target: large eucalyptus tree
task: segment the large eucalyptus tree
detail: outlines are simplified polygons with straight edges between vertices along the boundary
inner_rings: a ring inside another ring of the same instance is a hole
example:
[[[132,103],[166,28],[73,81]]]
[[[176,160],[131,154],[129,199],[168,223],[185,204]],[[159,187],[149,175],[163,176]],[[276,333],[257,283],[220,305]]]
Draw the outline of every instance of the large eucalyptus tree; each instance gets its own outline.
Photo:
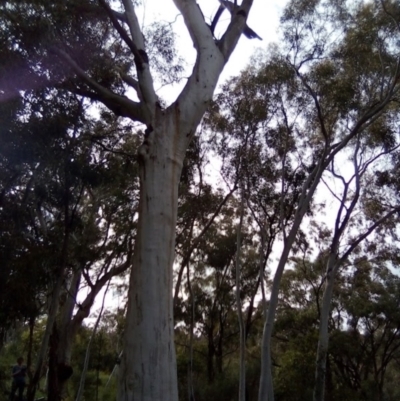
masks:
[[[33,73],[35,80],[25,83],[35,86],[58,86],[103,104],[117,115],[145,125],[143,142],[137,156],[140,168],[140,197],[138,226],[131,272],[125,342],[120,378],[118,400],[178,400],[173,334],[172,269],[174,258],[175,226],[177,214],[178,185],[186,150],[211,99],[219,77],[245,26],[252,0],[245,0],[239,5],[235,2],[231,22],[220,40],[216,40],[195,0],[174,0],[174,4],[182,15],[197,54],[192,73],[175,101],[167,108],[162,107],[156,93],[146,40],[138,20],[136,1],[122,0],[120,6],[103,0],[67,1],[54,4],[41,0],[7,1],[0,6],[1,29],[3,45],[19,56],[7,68],[8,84],[16,81],[11,72],[19,68],[23,76]],[[137,101],[124,94],[128,86],[136,92]],[[170,54],[174,49],[164,47],[163,52]]]

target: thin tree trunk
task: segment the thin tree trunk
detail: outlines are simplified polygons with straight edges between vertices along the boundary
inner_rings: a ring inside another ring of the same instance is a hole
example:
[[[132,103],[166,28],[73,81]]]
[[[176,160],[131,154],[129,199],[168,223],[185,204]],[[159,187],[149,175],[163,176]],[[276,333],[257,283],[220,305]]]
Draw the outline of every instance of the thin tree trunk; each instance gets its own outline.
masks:
[[[59,348],[57,351],[58,363],[62,363],[70,365],[73,339],[78,328],[73,326],[75,326],[72,321],[73,312],[76,305],[76,300],[78,293],[82,273],[80,269],[74,271],[67,293],[65,301],[61,308],[60,315],[59,320],[58,318],[60,335],[59,340]]]
[[[59,376],[59,366],[57,358],[57,351],[59,347],[59,330],[56,321],[53,325],[53,330],[49,342],[48,367],[47,396],[48,400],[57,401],[61,401],[60,383]]]
[[[188,377],[188,397],[189,401],[194,401],[195,399],[194,395],[193,372],[193,348],[194,334],[195,312],[195,300],[193,290],[191,285],[190,274],[189,263],[187,266],[187,276],[188,286],[192,309],[191,312],[190,337],[189,344],[189,354]]]
[[[35,396],[36,391],[40,378],[42,370],[46,357],[48,349],[50,338],[54,327],[59,306],[59,302],[62,290],[62,286],[64,279],[64,268],[58,276],[52,295],[51,300],[45,331],[42,340],[40,349],[37,358],[35,369],[33,374],[32,379],[28,387],[27,394],[27,401],[33,401]]]
[[[325,149],[318,164],[303,185],[302,192],[294,218],[293,224],[284,244],[284,248],[281,255],[274,277],[267,314],[264,325],[262,341],[261,358],[261,370],[258,401],[274,401],[274,394],[272,376],[271,341],[278,301],[279,289],[282,276],[285,267],[291,250],[301,224],[303,218],[307,210],[327,164],[327,150]]]
[[[33,339],[34,330],[35,322],[35,317],[30,317],[29,320],[29,340],[28,344],[27,363],[27,373],[30,381],[31,379],[32,381],[32,375],[31,371],[32,359]]]
[[[106,383],[105,388],[106,389],[111,381],[111,380],[115,373],[120,362],[117,362],[114,366],[114,367]],[[123,352],[121,351],[118,355],[118,360],[120,360],[122,356]]]
[[[314,401],[324,401],[325,386],[326,368],[327,364],[326,364],[328,352],[329,334],[328,330],[329,316],[332,298],[334,284],[334,280],[338,266],[336,254],[330,253],[327,265],[326,286],[324,291],[321,309],[320,318],[319,333],[317,353],[316,364],[316,378],[313,397]]]
[[[245,401],[246,397],[246,337],[245,328],[242,310],[242,305],[240,296],[241,288],[240,275],[241,277],[241,264],[240,260],[241,256],[241,235],[243,222],[244,208],[244,192],[243,187],[241,193],[240,214],[240,218],[239,223],[237,229],[237,242],[235,270],[236,288],[236,302],[238,318],[240,338],[240,353],[239,376],[239,388],[238,401]]]
[[[264,319],[266,319],[267,315],[267,303],[265,291],[265,281],[264,277],[266,261],[266,258],[264,254],[265,242],[265,232],[263,227],[260,227],[260,235],[261,239],[259,259],[259,276],[261,289],[262,299],[262,304],[264,315]],[[269,254],[268,252],[267,255]]]
[[[275,317],[276,310],[278,302],[279,287],[282,274],[288,258],[294,239],[286,243],[277,268],[274,278],[267,314],[264,325],[263,331],[261,355],[261,368],[259,392],[259,401],[274,401],[274,395],[272,377],[271,345],[271,340]]]
[[[74,271],[69,287],[63,294],[65,299],[63,304],[60,308],[60,313],[53,325],[53,329],[50,340],[49,365],[48,398],[54,400],[61,400],[64,389],[69,377],[71,369],[70,363],[71,357],[72,344],[74,336],[71,320],[80,281],[81,271]]]
[[[60,314],[59,329],[59,337],[57,355],[57,364],[70,367],[71,363],[71,357],[73,342],[77,332],[81,326],[85,318],[89,316],[92,307],[98,294],[104,286],[107,283],[116,275],[126,270],[129,265],[131,254],[130,250],[126,262],[116,266],[104,273],[101,277],[96,280],[85,299],[81,304],[75,315],[73,316],[74,309],[76,304],[76,299],[79,289],[82,273],[81,269],[75,271],[70,284],[69,289],[66,295],[67,299],[63,306]],[[60,382],[59,390],[61,394],[68,380]]]
[[[214,342],[213,328],[214,326],[212,322],[211,322],[207,332],[208,342],[207,364],[208,380],[210,385],[211,384],[212,384],[214,380],[215,375],[214,364],[214,358],[216,354],[216,352]],[[221,373],[218,368],[217,366],[218,372],[219,373]]]
[[[85,381],[89,363],[90,355],[90,348],[96,334],[98,326],[100,322],[102,315],[104,307],[106,295],[109,287],[110,281],[109,281],[105,290],[102,301],[101,307],[90,337],[86,350],[84,365],[82,370],[80,382],[76,397],[76,401],[80,401],[82,397],[84,389]]]
[[[333,397],[334,387],[332,375],[331,361],[327,357],[326,366],[326,375],[325,392],[325,396],[324,401],[333,401],[334,399]]]

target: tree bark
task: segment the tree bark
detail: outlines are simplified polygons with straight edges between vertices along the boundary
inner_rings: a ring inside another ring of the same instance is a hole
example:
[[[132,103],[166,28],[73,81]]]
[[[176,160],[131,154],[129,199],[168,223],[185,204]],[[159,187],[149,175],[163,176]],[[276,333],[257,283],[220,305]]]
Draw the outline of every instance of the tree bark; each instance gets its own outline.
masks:
[[[244,320],[242,310],[242,305],[240,296],[241,288],[240,282],[241,270],[241,264],[240,260],[241,256],[241,234],[243,222],[244,208],[244,190],[242,187],[241,193],[240,218],[237,230],[237,243],[235,267],[236,295],[236,303],[238,318],[240,338],[239,381],[239,386],[238,401],[245,401],[246,397],[246,336]]]
[[[79,269],[73,273],[73,274],[66,297],[65,301],[61,309],[59,323],[60,332],[59,335],[59,346],[57,352],[57,356],[58,362],[64,363],[70,365],[71,361],[72,344],[77,330],[81,323],[81,322],[77,325],[72,321],[73,313],[76,303],[76,298],[78,294],[81,277],[81,270]]]
[[[60,312],[58,317],[54,323],[50,342],[49,363],[48,398],[54,400],[61,400],[67,380],[59,380],[58,371],[66,366],[70,367],[71,361],[71,355],[73,342],[76,332],[79,325],[74,325],[72,321],[73,310],[76,304],[76,297],[78,292],[81,275],[81,271],[77,270],[73,274],[68,290],[64,295],[65,299],[63,304],[60,308]]]
[[[129,287],[125,344],[119,375],[119,400],[178,400],[175,352],[173,337],[172,266],[174,260],[175,228],[177,212],[178,185],[182,167],[184,150],[179,148],[178,136],[179,132],[173,112],[163,117],[160,112],[156,130],[148,133],[149,137],[142,146],[140,161],[140,196],[138,230]]]
[[[314,390],[314,401],[324,401],[325,383],[327,361],[329,337],[328,327],[330,310],[334,284],[334,280],[338,266],[338,261],[335,253],[330,253],[327,265],[326,285],[323,296],[320,316],[319,335],[317,351],[316,366],[316,378]]]
[[[316,189],[325,167],[326,163],[324,155],[321,158],[319,163],[311,174],[306,182],[303,186],[303,193],[298,205],[298,209],[296,212],[293,225],[288,235],[284,244],[284,248],[280,257],[273,281],[269,303],[263,331],[261,354],[261,370],[258,401],[274,401],[274,395],[272,377],[271,341],[275,318],[276,311],[278,303],[279,287],[283,272],[285,267],[293,244],[295,240],[303,218],[307,210]]]
[[[109,281],[103,296],[102,304],[97,318],[90,337],[87,347],[85,356],[84,365],[82,370],[80,382],[76,397],[76,401],[80,401],[82,397],[84,389],[87,372],[89,364],[91,345],[97,332],[98,326],[100,322],[104,308],[106,295],[109,287],[110,281]]]
[[[208,328],[207,335],[208,344],[207,361],[207,363],[208,383],[211,384],[214,382],[215,373],[214,364],[214,359],[216,355],[216,351],[214,343],[214,332],[213,327],[215,326],[211,323],[210,327]],[[218,366],[218,360],[217,362],[217,367],[218,373],[222,373],[219,367]]]
[[[36,365],[31,382],[30,383],[27,390],[27,401],[33,401],[35,396],[36,391],[40,378],[42,370],[46,357],[48,349],[50,338],[52,334],[55,323],[59,305],[59,301],[61,293],[63,281],[64,281],[64,270],[62,270],[57,279],[53,292],[50,305],[45,332],[43,336],[41,346],[37,358]]]
[[[193,356],[194,336],[195,314],[195,299],[193,290],[191,284],[190,273],[190,269],[188,264],[187,267],[187,279],[190,299],[191,305],[191,315],[190,328],[189,351],[188,377],[188,401],[195,401],[194,392],[193,368]],[[175,296],[174,298],[174,304],[175,302]]]
[[[47,396],[49,400],[56,401],[61,401],[60,381],[58,375],[58,364],[57,351],[59,347],[59,332],[56,321],[53,325],[53,330],[50,338],[49,345],[48,371],[48,379],[47,383],[48,385],[47,392]]]
[[[308,176],[302,187],[301,194],[299,198],[292,226],[287,236],[284,231],[284,247],[277,266],[272,285],[270,299],[264,324],[261,351],[261,371],[258,397],[258,401],[274,401],[274,394],[272,378],[271,341],[277,307],[280,284],[283,272],[289,257],[292,248],[304,217],[320,181],[324,171],[334,157],[350,140],[357,132],[352,132],[345,138],[340,143],[332,152],[327,142],[319,158],[318,162]]]
[[[33,340],[34,329],[35,325],[36,319],[33,315],[29,319],[29,338],[28,342],[27,363],[27,374],[30,382],[32,379],[32,374],[31,370],[32,360]],[[1,347],[0,350],[1,352]]]

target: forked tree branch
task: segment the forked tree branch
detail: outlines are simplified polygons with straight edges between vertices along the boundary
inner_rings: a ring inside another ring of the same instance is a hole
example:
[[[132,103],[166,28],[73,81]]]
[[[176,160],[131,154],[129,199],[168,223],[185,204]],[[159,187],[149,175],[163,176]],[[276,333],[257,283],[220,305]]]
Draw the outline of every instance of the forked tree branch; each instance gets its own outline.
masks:
[[[230,23],[225,33],[222,37],[219,43],[219,47],[224,56],[227,61],[234,49],[241,35],[246,27],[246,22],[248,15],[253,3],[253,0],[243,0],[241,5],[235,9],[236,13],[232,13],[232,18]],[[255,36],[258,37],[258,35]]]
[[[145,50],[145,43],[143,34],[140,28],[139,24],[132,1],[133,0],[122,0],[125,10],[125,14],[133,42],[137,49],[137,56],[135,53],[135,62],[137,70],[138,80],[140,89],[144,102],[147,107],[147,111],[152,119],[154,118],[155,108],[157,101],[157,97],[154,88],[153,79],[150,71],[148,55]]]
[[[182,148],[186,148],[186,144],[191,140],[195,130],[201,119],[213,94],[220,75],[230,55],[234,49],[244,28],[247,15],[253,1],[251,0],[245,0],[239,10],[232,19],[227,31],[219,42],[215,43],[212,32],[209,27],[205,22],[201,11],[194,0],[174,0],[175,5],[181,13],[194,45],[197,52],[197,56],[193,71],[184,88],[176,101],[169,109],[174,113],[179,113],[180,119],[180,130],[182,133],[181,140],[184,142]]]

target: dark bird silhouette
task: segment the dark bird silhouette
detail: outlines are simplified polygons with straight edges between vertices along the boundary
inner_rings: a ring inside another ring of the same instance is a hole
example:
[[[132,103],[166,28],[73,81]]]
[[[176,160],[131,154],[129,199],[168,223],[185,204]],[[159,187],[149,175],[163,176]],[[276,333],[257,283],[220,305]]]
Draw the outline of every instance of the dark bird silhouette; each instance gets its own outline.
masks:
[[[220,17],[220,16],[225,9],[229,11],[232,16],[239,8],[237,5],[229,1],[223,0],[219,0],[220,4],[220,6],[212,22],[211,26],[211,30],[214,34],[215,27]],[[246,24],[245,29],[244,27],[243,33],[246,37],[250,39],[254,39],[256,38],[260,40],[262,40],[263,39]]]

